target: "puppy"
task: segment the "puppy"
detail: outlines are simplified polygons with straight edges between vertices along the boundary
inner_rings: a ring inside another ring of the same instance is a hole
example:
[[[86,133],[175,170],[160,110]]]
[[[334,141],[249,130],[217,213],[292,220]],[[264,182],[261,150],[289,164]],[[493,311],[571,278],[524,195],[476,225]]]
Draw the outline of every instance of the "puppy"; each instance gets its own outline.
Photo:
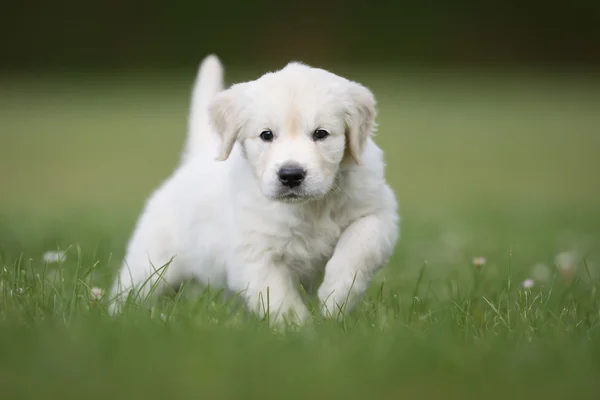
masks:
[[[112,289],[112,312],[118,312],[130,290],[142,298],[190,277],[213,287],[223,287],[243,295],[249,309],[276,322],[289,317],[300,323],[311,315],[301,296],[299,286],[313,287],[323,279],[317,292],[324,316],[335,316],[351,311],[366,290],[374,274],[391,256],[398,237],[397,203],[393,192],[385,182],[383,153],[371,138],[375,127],[376,105],[373,94],[365,87],[324,70],[293,62],[277,72],[267,73],[256,80],[234,85],[223,91],[223,69],[217,57],[211,54],[202,62],[193,92],[187,143],[179,167],[149,198],[130,241],[122,269]]]

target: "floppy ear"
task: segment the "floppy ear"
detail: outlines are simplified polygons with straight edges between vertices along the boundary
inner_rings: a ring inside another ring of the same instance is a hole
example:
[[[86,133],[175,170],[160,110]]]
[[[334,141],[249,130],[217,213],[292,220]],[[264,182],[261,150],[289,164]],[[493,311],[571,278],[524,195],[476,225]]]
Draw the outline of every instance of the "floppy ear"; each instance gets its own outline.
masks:
[[[345,119],[346,125],[346,132],[347,150],[356,163],[360,165],[361,162],[360,157],[362,150],[367,139],[373,132],[375,128],[376,106],[376,102],[374,96],[370,90],[363,86],[352,81],[348,90],[348,102]]]
[[[241,107],[239,106],[238,91],[235,87],[221,92],[214,97],[208,108],[209,119],[211,124],[221,139],[221,144],[219,154],[216,159],[219,161],[224,161],[229,157],[242,125]]]

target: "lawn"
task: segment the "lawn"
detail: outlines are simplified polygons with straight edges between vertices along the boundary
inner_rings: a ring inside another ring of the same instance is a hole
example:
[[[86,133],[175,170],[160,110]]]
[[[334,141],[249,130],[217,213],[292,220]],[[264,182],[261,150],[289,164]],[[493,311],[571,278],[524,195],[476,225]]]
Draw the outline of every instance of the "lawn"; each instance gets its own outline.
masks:
[[[104,301],[93,288],[106,288],[114,275],[145,196],[173,169],[183,142],[192,71],[173,73],[59,76],[6,76],[0,79],[0,399],[88,399],[287,398],[412,398],[416,399],[485,398],[595,398],[600,388],[600,314],[597,296],[600,273],[600,79],[573,75],[430,73],[378,71],[349,71],[350,76],[373,88],[378,98],[380,114],[377,141],[386,152],[388,177],[401,203],[401,239],[387,268],[379,273],[360,307],[341,322],[316,318],[304,328],[288,332],[274,331],[217,291],[186,285],[177,297],[163,299],[153,306],[132,308],[118,318],[107,317]],[[66,251],[63,263],[44,262],[45,252]],[[233,75],[237,80],[254,76],[247,71]]]

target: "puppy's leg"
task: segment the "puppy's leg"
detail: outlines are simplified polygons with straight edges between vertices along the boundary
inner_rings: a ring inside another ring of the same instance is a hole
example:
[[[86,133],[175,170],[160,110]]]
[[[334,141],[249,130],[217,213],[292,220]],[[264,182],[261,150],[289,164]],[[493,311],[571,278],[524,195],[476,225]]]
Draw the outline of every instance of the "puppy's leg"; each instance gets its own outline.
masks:
[[[153,295],[158,295],[168,288],[180,282],[181,278],[176,260],[158,256],[151,258],[147,254],[141,253],[128,255],[114,284],[111,291],[109,311],[112,314],[122,311],[123,304],[132,292],[134,293],[136,302],[144,302]]]
[[[231,289],[244,295],[249,309],[257,314],[262,318],[268,314],[270,321],[277,323],[287,320],[291,322],[301,323],[305,321],[310,314],[297,289],[297,283],[295,277],[285,265],[269,262],[252,262],[245,264],[240,270],[236,270],[234,274],[229,274],[230,278],[229,284]]]
[[[391,255],[397,239],[397,219],[394,212],[386,212],[379,214],[367,215],[355,221],[347,227],[340,237],[333,255],[326,266],[324,281],[318,291],[322,313],[326,316],[336,316],[350,311],[356,304],[368,287],[374,274],[387,260]]]

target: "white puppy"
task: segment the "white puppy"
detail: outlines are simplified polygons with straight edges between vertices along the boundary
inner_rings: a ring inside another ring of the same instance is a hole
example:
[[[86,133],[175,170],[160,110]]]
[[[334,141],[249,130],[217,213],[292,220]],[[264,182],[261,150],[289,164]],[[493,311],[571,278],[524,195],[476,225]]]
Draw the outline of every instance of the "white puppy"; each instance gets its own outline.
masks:
[[[250,309],[264,316],[267,309],[272,321],[290,315],[303,322],[309,315],[298,286],[311,287],[325,274],[318,292],[322,312],[329,316],[349,311],[366,290],[373,275],[391,256],[398,236],[397,200],[385,180],[383,153],[371,139],[376,112],[374,96],[365,87],[326,71],[291,62],[279,72],[269,73],[254,81],[234,85],[223,92],[223,68],[215,56],[209,56],[201,64],[193,95],[187,144],[180,165],[174,173],[149,199],[131,240],[121,272],[114,285],[112,312],[118,311],[130,289],[143,298],[154,288],[159,290],[190,277],[213,287],[223,287],[243,295]],[[163,272],[156,271],[173,260]]]

